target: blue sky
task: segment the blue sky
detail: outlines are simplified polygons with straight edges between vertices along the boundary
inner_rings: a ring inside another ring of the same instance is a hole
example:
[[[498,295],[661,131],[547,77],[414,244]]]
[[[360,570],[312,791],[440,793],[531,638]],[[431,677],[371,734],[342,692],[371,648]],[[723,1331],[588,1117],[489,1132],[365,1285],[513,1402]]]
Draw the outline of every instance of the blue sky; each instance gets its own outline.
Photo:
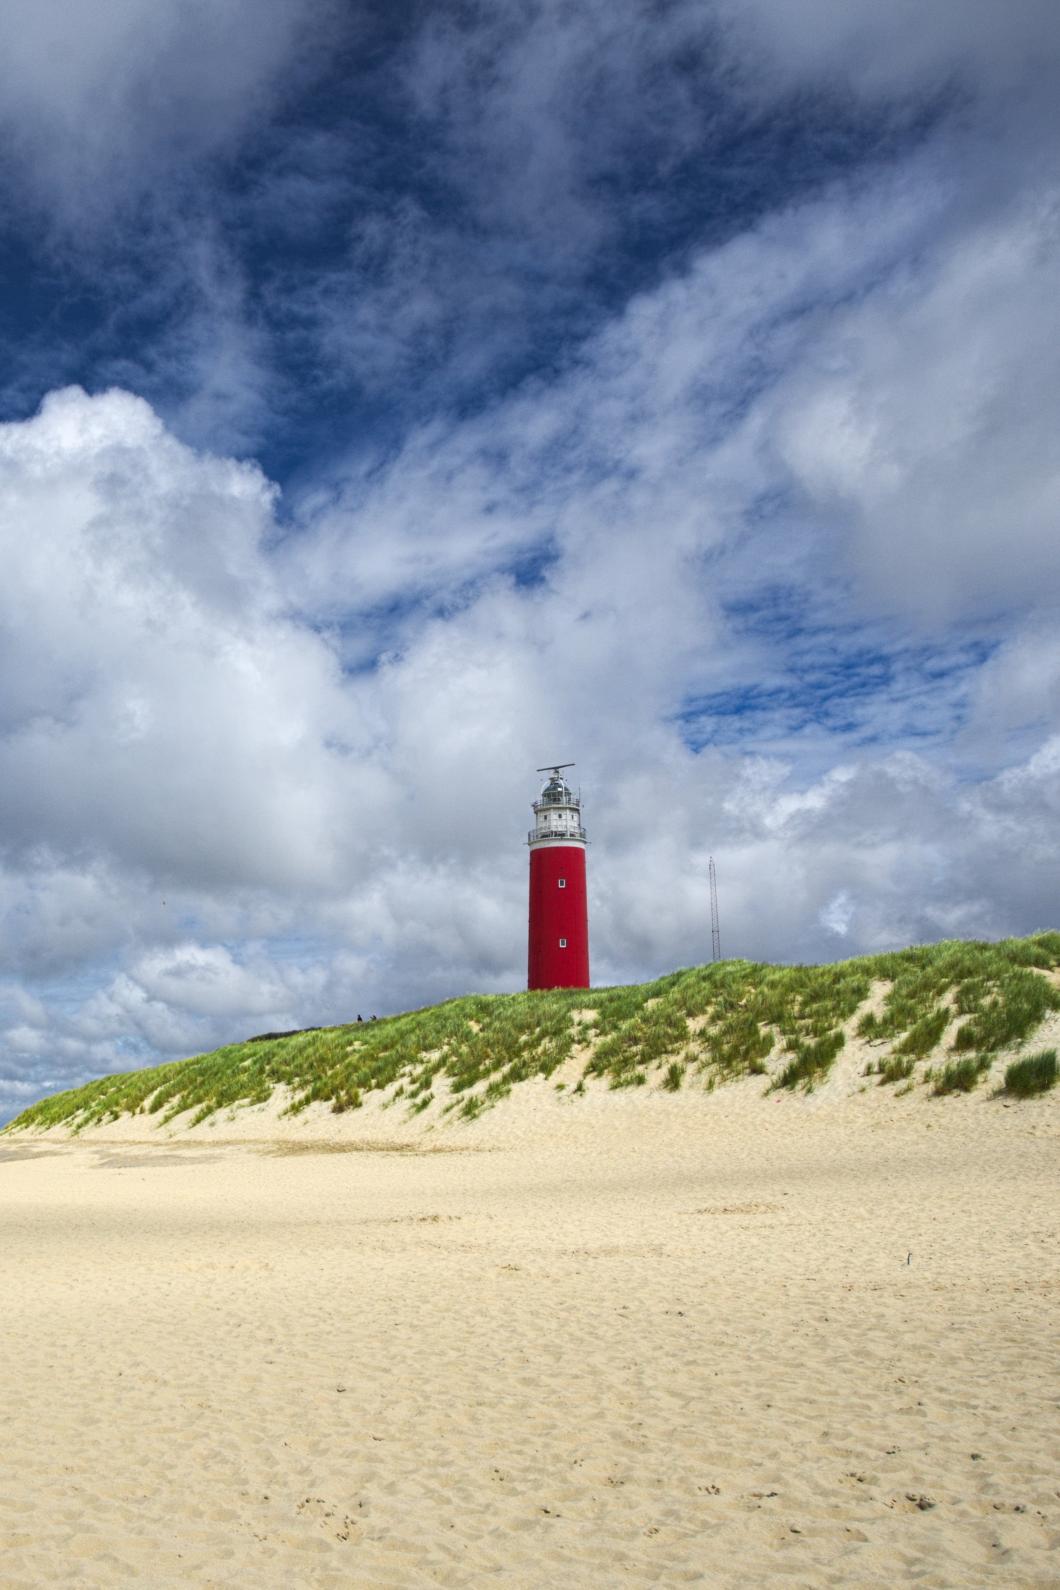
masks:
[[[659,0],[364,6],[314,0],[105,0],[77,19],[55,0],[12,0],[0,21],[0,648],[0,1112],[100,1071],[194,1051],[248,1031],[343,1018],[524,980],[526,808],[542,761],[577,759],[589,828],[594,978],[633,979],[709,956],[706,857],[717,856],[725,951],[756,958],[821,959],[956,934],[996,937],[1055,924],[1060,570],[1057,14],[1052,4],[840,0]]]

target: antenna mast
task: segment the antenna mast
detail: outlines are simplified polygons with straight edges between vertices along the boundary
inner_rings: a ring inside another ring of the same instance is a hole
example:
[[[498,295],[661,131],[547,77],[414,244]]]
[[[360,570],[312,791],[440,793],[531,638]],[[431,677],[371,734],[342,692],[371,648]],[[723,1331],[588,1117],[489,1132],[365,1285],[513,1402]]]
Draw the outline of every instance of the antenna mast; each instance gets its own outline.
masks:
[[[720,933],[717,890],[716,870],[713,857],[710,855],[708,868],[711,915],[712,945],[712,961],[717,962],[721,960],[720,943]]]

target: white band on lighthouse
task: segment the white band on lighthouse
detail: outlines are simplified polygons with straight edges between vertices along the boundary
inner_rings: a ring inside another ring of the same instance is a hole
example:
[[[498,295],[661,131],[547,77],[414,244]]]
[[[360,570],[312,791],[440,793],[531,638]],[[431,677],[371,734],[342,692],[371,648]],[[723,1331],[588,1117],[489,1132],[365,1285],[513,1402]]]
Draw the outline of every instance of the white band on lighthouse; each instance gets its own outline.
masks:
[[[539,799],[533,803],[535,826],[528,834],[528,844],[533,847],[546,845],[553,846],[560,844],[585,846],[587,837],[581,821],[581,804],[579,795],[575,795],[562,775],[563,764],[549,769],[542,769],[538,771],[550,771],[551,775]]]

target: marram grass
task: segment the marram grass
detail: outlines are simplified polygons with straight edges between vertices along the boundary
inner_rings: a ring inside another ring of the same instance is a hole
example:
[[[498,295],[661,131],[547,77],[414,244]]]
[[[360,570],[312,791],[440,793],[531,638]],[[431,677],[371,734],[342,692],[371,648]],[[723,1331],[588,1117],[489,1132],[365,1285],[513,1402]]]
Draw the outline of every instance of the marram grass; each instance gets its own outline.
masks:
[[[1017,1097],[1029,1097],[1046,1092],[1055,1085],[1058,1079],[1057,1050],[1044,1050],[1035,1054],[1014,1062],[1006,1068],[1004,1080],[1004,1092]]]
[[[627,987],[462,997],[441,1005],[380,1020],[230,1044],[209,1054],[97,1080],[34,1104],[3,1130],[65,1126],[77,1130],[139,1113],[161,1124],[185,1113],[194,1123],[233,1108],[267,1102],[280,1085],[288,1090],[293,1115],[317,1101],[339,1114],[357,1110],[372,1095],[408,1117],[437,1108],[468,1120],[487,1110],[529,1077],[550,1077],[566,1061],[577,1066],[565,1096],[577,1099],[593,1077],[615,1089],[653,1085],[672,1092],[697,1084],[708,1089],[738,1077],[763,1076],[769,1089],[812,1089],[826,1077],[850,1036],[881,1046],[876,1069],[883,1081],[915,1080],[915,1065],[929,1054],[954,1057],[919,1079],[944,1092],[973,1088],[1000,1050],[1018,1050],[1060,1006],[1060,991],[1046,974],[1060,966],[1060,932],[995,943],[950,942],[820,966],[776,966],[735,960],[679,971],[649,983]],[[853,1020],[876,986],[878,1013]]]

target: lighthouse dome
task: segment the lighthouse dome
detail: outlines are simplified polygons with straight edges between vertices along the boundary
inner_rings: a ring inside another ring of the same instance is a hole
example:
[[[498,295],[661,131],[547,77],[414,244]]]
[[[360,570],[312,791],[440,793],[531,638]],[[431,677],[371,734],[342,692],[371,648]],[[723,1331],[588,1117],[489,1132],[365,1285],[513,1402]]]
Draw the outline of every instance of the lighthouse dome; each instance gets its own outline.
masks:
[[[541,802],[551,804],[577,804],[577,801],[565,779],[558,775],[554,774],[545,785],[540,798]]]

